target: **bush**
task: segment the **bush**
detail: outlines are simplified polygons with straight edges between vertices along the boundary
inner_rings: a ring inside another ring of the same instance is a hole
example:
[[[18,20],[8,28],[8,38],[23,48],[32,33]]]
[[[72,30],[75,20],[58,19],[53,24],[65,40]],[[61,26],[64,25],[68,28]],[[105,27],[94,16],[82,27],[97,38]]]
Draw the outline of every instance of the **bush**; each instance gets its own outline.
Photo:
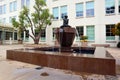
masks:
[[[120,42],[118,42],[117,47],[120,48]]]
[[[80,36],[80,40],[84,42],[87,42],[88,36]]]

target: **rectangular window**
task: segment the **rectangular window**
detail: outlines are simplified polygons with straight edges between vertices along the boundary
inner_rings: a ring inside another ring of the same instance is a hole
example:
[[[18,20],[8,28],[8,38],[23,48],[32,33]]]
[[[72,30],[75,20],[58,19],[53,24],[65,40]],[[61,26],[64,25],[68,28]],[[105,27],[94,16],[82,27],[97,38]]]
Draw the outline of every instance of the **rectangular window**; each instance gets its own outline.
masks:
[[[0,23],[2,23],[2,19],[0,17]]]
[[[14,1],[13,4],[13,11],[16,11],[17,9],[17,1]]]
[[[91,17],[89,16],[94,16],[94,2],[93,1],[91,2],[87,2],[86,5],[86,16]]]
[[[60,8],[56,7],[54,8],[53,9],[53,15],[54,19],[59,19],[59,9]]]
[[[78,26],[76,27],[77,31],[76,34],[77,32],[76,36],[77,40],[80,40],[80,36],[83,35],[84,35],[84,27],[82,26]]]
[[[55,32],[56,28],[54,28],[52,29],[53,35],[53,40],[55,40],[56,39],[55,34]]]
[[[118,9],[120,14],[120,0],[119,0],[118,5]]]
[[[0,14],[2,14],[2,6],[0,6]]]
[[[6,32],[5,39],[5,40],[9,40],[11,36],[11,39],[13,37],[12,32]]]
[[[67,15],[67,6],[61,6],[60,10],[61,12],[61,18],[64,18],[65,15]]]
[[[112,29],[115,28],[115,25],[113,24],[109,25],[106,25],[106,40],[115,40],[115,36],[112,32]]]
[[[25,3],[25,0],[21,0],[21,7],[22,9]]]
[[[83,3],[77,3],[76,6],[76,17],[82,17],[83,15]]]
[[[14,32],[14,40],[17,40],[17,32]]]
[[[12,17],[9,17],[9,23],[13,22],[12,21]]]
[[[3,18],[3,23],[6,23],[6,18]]]
[[[24,5],[25,6],[28,8],[30,7],[30,0],[21,0],[21,7],[22,9]]]
[[[9,23],[12,23],[12,18],[16,18],[14,19],[18,18],[16,16],[12,16],[10,17],[9,18]]]
[[[0,28],[0,40],[2,40],[2,30]]]
[[[26,5],[28,9],[30,5],[30,0],[26,0]]]
[[[40,41],[45,41],[46,39],[46,31],[47,30],[43,29],[41,31]],[[37,37],[39,33],[39,30],[37,29],[35,29],[35,36]]]
[[[41,33],[40,41],[45,41],[46,39],[46,31],[47,30],[43,29],[42,28]]]
[[[87,30],[86,33],[87,31],[88,40],[92,41],[95,40],[95,31],[94,26],[87,26],[86,29]]]
[[[18,18],[15,16],[11,17],[16,19],[15,20]]]
[[[2,13],[5,14],[6,12],[6,5],[3,5],[2,8]]]
[[[14,11],[13,10],[13,2],[10,2],[9,9],[10,7],[10,12]]]
[[[29,31],[28,29],[25,33],[25,41],[29,41]]]
[[[17,9],[17,1],[13,1],[15,2],[10,2],[9,9],[10,7],[10,12],[18,10]]]
[[[105,2],[106,14],[114,14],[115,12],[115,0],[105,0]]]

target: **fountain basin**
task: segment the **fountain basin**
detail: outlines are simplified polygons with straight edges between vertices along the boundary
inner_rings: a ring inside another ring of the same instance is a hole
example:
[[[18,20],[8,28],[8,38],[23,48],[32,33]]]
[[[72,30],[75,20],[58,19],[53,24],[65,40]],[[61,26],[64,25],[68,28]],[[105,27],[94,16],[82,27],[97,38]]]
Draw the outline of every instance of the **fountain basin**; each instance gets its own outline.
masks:
[[[95,52],[94,50],[94,54],[80,54],[82,53],[77,54],[73,52],[56,52],[46,51],[42,50],[44,51],[33,49],[35,48],[29,49],[19,49],[11,50],[7,50],[7,59],[15,60],[28,63],[34,64],[42,66],[54,68],[61,69],[69,70],[77,72],[82,72],[93,73],[107,75],[116,75],[115,64],[115,59],[102,47],[96,47]]]

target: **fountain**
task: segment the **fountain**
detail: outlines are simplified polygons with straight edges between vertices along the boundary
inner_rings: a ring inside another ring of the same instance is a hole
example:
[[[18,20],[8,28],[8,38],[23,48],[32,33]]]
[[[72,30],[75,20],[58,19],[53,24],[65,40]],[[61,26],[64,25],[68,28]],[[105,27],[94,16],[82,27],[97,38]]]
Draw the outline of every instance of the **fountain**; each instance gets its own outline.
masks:
[[[106,48],[100,47],[72,47],[73,42],[76,34],[76,30],[70,26],[68,24],[68,20],[66,16],[64,20],[63,18],[63,25],[56,29],[55,33],[56,35],[56,37],[60,45],[61,46],[47,47],[33,48],[17,49],[11,50],[7,50],[7,59],[15,60],[25,62],[42,66],[54,68],[61,69],[69,70],[77,72],[82,72],[93,73],[107,75],[116,75],[115,64],[115,59],[104,49]]]

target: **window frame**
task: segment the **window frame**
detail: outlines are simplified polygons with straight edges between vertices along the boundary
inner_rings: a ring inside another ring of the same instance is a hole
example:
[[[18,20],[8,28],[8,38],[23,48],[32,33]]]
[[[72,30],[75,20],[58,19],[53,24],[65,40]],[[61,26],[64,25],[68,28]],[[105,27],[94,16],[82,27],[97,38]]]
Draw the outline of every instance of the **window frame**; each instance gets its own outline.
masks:
[[[106,24],[105,27],[105,34],[106,38],[105,38],[107,42],[108,41],[115,41],[115,35],[113,34],[111,30],[112,30],[112,26],[114,29],[115,25],[116,24]],[[112,36],[114,39],[107,39],[109,37],[111,37]],[[107,26],[110,26],[110,29],[107,29]],[[107,37],[107,34],[111,35],[109,36]],[[111,32],[106,32],[109,31]]]
[[[60,18],[63,19],[65,15],[68,15],[67,6],[68,5],[63,5],[65,6],[61,6],[60,9]],[[62,9],[65,8],[66,8],[66,11],[63,12]]]
[[[76,34],[76,40],[79,41],[80,40],[80,36],[84,35],[84,26],[76,26],[77,33]],[[82,29],[82,33],[81,31]],[[78,30],[78,28],[79,28],[79,29]]]
[[[89,1],[87,2],[86,3],[86,17],[94,17],[95,15],[95,10],[94,1]],[[92,7],[93,5],[93,8],[92,10],[88,8],[87,9],[88,2],[89,4],[92,3],[93,3]],[[88,12],[88,10],[89,10],[89,11]],[[93,10],[93,13],[92,11]],[[89,13],[89,14],[88,15],[88,13]]]
[[[76,3],[76,17],[84,17],[84,3]],[[79,7],[82,6],[82,11],[80,11],[81,9],[80,9],[77,11],[77,5],[79,5]],[[82,14],[82,16],[79,15]],[[79,13],[78,12],[79,12]],[[78,14],[77,13],[78,13]],[[78,15],[78,16],[77,15]]]
[[[110,0],[105,0],[105,13],[106,16],[111,15],[115,15],[115,7],[115,0],[114,1],[114,6],[112,6],[114,7],[110,6],[112,7],[111,9],[110,7],[107,7],[107,3],[106,1],[111,1],[112,4],[112,1]],[[110,11],[113,9],[112,8],[114,9],[114,12],[113,10],[114,13],[113,13],[109,13],[113,11]],[[108,8],[108,14],[107,12],[106,8],[107,10]],[[111,2],[108,2],[109,3]]]
[[[88,41],[95,41],[95,25],[88,25],[86,26],[86,34],[88,36]],[[91,31],[91,30],[88,32],[88,30],[89,30],[88,27],[93,27],[93,30]],[[91,32],[91,34],[94,34],[92,35],[93,39],[90,38],[91,37],[91,35],[90,36],[88,34],[90,34],[89,32]],[[93,33],[92,33],[93,32]]]
[[[54,7],[52,8],[53,16],[54,17],[55,17],[54,20],[58,20],[59,18],[59,7]],[[56,17],[54,16],[54,10],[57,9],[58,9],[58,13]],[[58,18],[57,19],[57,17],[58,17]]]

